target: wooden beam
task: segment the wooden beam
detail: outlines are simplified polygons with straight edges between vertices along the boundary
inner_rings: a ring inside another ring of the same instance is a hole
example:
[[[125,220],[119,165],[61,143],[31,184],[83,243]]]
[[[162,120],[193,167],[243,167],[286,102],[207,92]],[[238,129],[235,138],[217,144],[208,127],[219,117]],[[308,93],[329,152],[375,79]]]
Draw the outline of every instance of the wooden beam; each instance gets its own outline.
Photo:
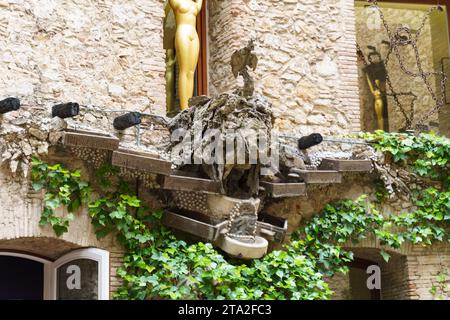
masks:
[[[111,135],[106,133],[102,133],[94,131],[85,130],[81,129],[67,128],[63,131],[68,132],[69,132],[81,134],[85,134],[94,135],[98,136],[111,137]]]
[[[261,236],[272,242],[283,243],[287,232],[287,226],[286,224],[286,228],[282,228],[274,226],[268,223],[257,221],[256,226],[257,224],[257,233]]]
[[[165,177],[164,182],[164,189],[168,190],[183,191],[193,191],[215,193],[221,193],[221,186],[220,182],[218,182],[211,180],[192,177],[178,176],[172,176],[174,175]]]
[[[150,154],[147,155],[143,154],[131,153],[120,151],[114,151],[112,157],[112,165],[116,166],[121,167],[140,170],[163,175],[170,175],[171,171],[171,162],[166,161],[158,159],[154,157]]]
[[[200,48],[198,64],[197,69],[197,95],[208,95],[207,67],[207,17],[206,13],[207,9],[207,1],[204,2],[201,12],[197,16],[197,32],[199,36],[200,42]]]
[[[300,176],[304,181],[305,182],[309,184],[322,184],[341,183],[342,181],[342,174],[337,171],[333,170],[298,170],[298,173]]]
[[[266,192],[272,197],[275,198],[290,197],[294,197],[306,195],[306,183],[276,183],[261,181],[260,185],[265,188]]]
[[[96,149],[109,150],[114,150],[118,149],[120,140],[117,138],[112,136],[108,136],[92,133],[86,133],[86,131],[81,132],[69,131],[64,132],[63,144],[66,146],[79,147],[83,147]]]
[[[220,231],[228,225],[228,221],[225,221],[217,225],[211,225],[204,222],[187,217],[168,210],[166,210],[163,215],[162,219],[162,223],[167,226],[189,233],[210,241],[216,241],[220,234]]]
[[[372,165],[370,160],[353,160],[331,159],[323,159],[321,164],[318,170],[333,170],[341,172],[368,172],[372,170]]]

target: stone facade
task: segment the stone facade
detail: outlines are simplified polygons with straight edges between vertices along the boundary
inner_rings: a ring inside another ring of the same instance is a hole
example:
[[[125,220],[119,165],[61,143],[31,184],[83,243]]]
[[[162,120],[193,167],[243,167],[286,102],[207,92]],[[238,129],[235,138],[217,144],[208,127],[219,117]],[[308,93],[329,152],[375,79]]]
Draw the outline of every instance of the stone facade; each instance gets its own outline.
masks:
[[[145,111],[165,115],[165,58],[162,29],[164,0],[130,0],[125,2],[117,0],[81,1],[35,0],[0,0],[0,43],[2,47],[0,70],[0,90],[4,96],[17,96],[25,103],[46,112],[54,103],[73,101],[102,108]],[[353,0],[263,0],[208,0],[209,95],[233,89],[241,82],[233,79],[229,63],[232,53],[245,45],[250,38],[256,38],[259,63],[255,76],[257,92],[268,97],[273,104],[277,130],[301,135],[318,132],[328,136],[360,131],[360,111],[356,52],[355,9]],[[13,176],[10,165],[0,167],[0,250],[24,251],[54,259],[73,249],[89,247],[102,248],[110,252],[110,285],[111,293],[120,286],[116,271],[121,264],[123,250],[113,238],[97,240],[85,208],[79,211],[68,232],[57,240],[51,228],[38,226],[42,205],[42,194],[30,191],[29,180],[19,175]],[[385,290],[383,298],[430,298],[429,292],[439,268],[450,269],[448,247],[425,251],[420,248],[403,248],[389,265],[382,267],[385,284],[390,283],[392,288]],[[269,205],[268,212],[288,219],[291,232],[302,220],[321,210],[327,202],[339,199],[354,199],[363,193],[371,193],[374,175],[346,175],[342,185],[317,187],[308,191],[309,196],[275,202]],[[14,139],[24,140],[24,145],[10,140],[11,148],[29,156],[35,151],[45,158],[61,161],[48,151],[49,145],[56,144],[60,136],[53,136],[52,122],[48,128],[31,128],[28,121],[37,114],[24,108],[20,116],[8,114],[0,119],[0,129],[18,130]],[[111,132],[111,117],[94,113],[86,113],[71,121]],[[151,124],[145,124],[142,144],[162,145],[167,138],[167,131]],[[330,279],[338,298],[350,298],[349,276]],[[368,240],[360,245],[368,250],[359,252],[360,256],[375,259],[371,250],[381,246]],[[66,156],[62,160],[73,168],[78,167],[86,171],[86,163]],[[391,205],[392,212],[404,211],[411,205],[403,202]],[[121,139],[128,142],[135,138],[130,128]],[[25,126],[28,133],[35,132],[35,138],[20,134]],[[150,199],[156,208],[160,204],[154,199]],[[5,128],[6,120],[15,124]],[[16,155],[10,152],[8,160]]]
[[[145,1],[141,0],[120,1],[115,0],[82,1],[38,0],[2,0],[0,4],[0,44],[3,49],[0,58],[0,90],[3,96],[16,96],[33,105],[46,105],[61,102],[77,101],[81,104],[91,104],[110,109],[121,109],[158,112],[164,115],[165,109],[165,85],[164,76],[165,68],[162,32],[161,28],[164,14],[163,5],[164,0]]]
[[[438,284],[436,277],[441,273],[450,274],[450,257],[448,244],[436,244],[429,248],[413,245],[406,243],[398,250],[393,252],[391,248],[381,246],[373,237],[369,237],[356,245],[348,244],[348,248],[352,250],[356,257],[372,261],[381,267],[381,299],[431,299],[435,298],[430,292],[431,287]],[[289,223],[289,232],[294,231],[304,219],[311,217],[315,213],[320,212],[328,202],[343,199],[356,199],[362,194],[373,194],[374,190],[372,186],[377,176],[373,174],[349,174],[344,175],[342,184],[309,188],[306,196],[294,198],[269,204],[265,210],[270,214],[288,219]],[[357,291],[353,293],[349,274],[339,274],[329,279],[330,288],[335,292],[332,299],[341,300],[356,299],[361,298]],[[413,205],[404,199],[395,199],[386,203],[381,211],[391,214],[406,212],[413,209]],[[391,260],[387,264],[380,254],[381,248],[391,253]],[[448,276],[446,284],[450,283]]]

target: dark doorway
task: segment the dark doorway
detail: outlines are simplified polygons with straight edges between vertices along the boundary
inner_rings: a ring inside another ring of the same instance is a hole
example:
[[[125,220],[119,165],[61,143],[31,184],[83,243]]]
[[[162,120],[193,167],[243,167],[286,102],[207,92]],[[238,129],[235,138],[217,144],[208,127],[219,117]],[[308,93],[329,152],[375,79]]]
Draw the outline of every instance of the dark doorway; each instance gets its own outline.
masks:
[[[43,300],[44,276],[44,265],[40,262],[13,256],[0,256],[0,300]]]
[[[377,262],[359,258],[355,258],[354,261],[348,264],[349,270],[350,285],[352,300],[381,300],[381,290],[369,290],[366,284],[366,282],[368,275],[366,271],[369,266],[374,265],[379,266]]]

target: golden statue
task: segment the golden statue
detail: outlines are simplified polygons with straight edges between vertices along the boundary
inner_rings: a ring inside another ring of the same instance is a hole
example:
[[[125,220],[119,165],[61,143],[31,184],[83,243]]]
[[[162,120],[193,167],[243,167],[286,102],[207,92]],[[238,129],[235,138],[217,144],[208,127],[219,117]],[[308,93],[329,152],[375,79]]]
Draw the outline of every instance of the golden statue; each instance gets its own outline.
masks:
[[[194,77],[199,57],[200,47],[200,43],[196,28],[196,18],[202,7],[203,0],[169,0],[170,5],[174,11],[177,25],[175,37],[175,43],[176,53],[179,69],[179,85],[178,89],[180,100],[180,107],[182,111],[189,107],[188,102],[193,95],[194,91]]]
[[[175,42],[176,25],[174,13],[169,4],[169,2],[166,2],[165,10],[164,27],[164,48],[166,51],[166,69],[165,73],[166,87],[166,100],[167,114],[170,115],[175,113],[175,76],[176,78],[175,70],[176,60],[175,51],[175,47],[174,40]]]
[[[368,84],[371,92],[374,98],[374,107],[377,118],[377,129],[381,130],[385,130],[384,126],[384,122],[383,111],[384,107],[383,96],[380,87],[380,80],[376,79],[375,82],[375,87],[372,83],[372,82],[368,76],[367,75]]]

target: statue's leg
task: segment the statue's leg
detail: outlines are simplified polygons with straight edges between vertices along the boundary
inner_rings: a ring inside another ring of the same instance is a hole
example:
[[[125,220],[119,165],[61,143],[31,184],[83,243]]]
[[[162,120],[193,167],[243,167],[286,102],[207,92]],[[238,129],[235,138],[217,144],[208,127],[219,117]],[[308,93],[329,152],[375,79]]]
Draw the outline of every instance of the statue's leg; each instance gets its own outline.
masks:
[[[375,110],[377,117],[378,130],[382,130],[386,129],[384,127],[383,106],[383,103],[377,100],[375,103]]]
[[[200,46],[199,39],[197,33],[195,33],[193,40],[190,42],[192,55],[190,58],[189,63],[188,81],[189,87],[188,86],[189,97],[188,99],[192,97],[194,93],[195,81],[195,72],[197,67],[199,56]]]
[[[190,41],[188,36],[184,33],[180,32],[181,33],[177,33],[176,40],[176,53],[178,62],[179,70],[179,79],[178,92],[180,100],[180,107],[183,111],[188,108],[189,92],[189,85],[188,76],[190,63],[189,62],[192,54],[190,51]]]

